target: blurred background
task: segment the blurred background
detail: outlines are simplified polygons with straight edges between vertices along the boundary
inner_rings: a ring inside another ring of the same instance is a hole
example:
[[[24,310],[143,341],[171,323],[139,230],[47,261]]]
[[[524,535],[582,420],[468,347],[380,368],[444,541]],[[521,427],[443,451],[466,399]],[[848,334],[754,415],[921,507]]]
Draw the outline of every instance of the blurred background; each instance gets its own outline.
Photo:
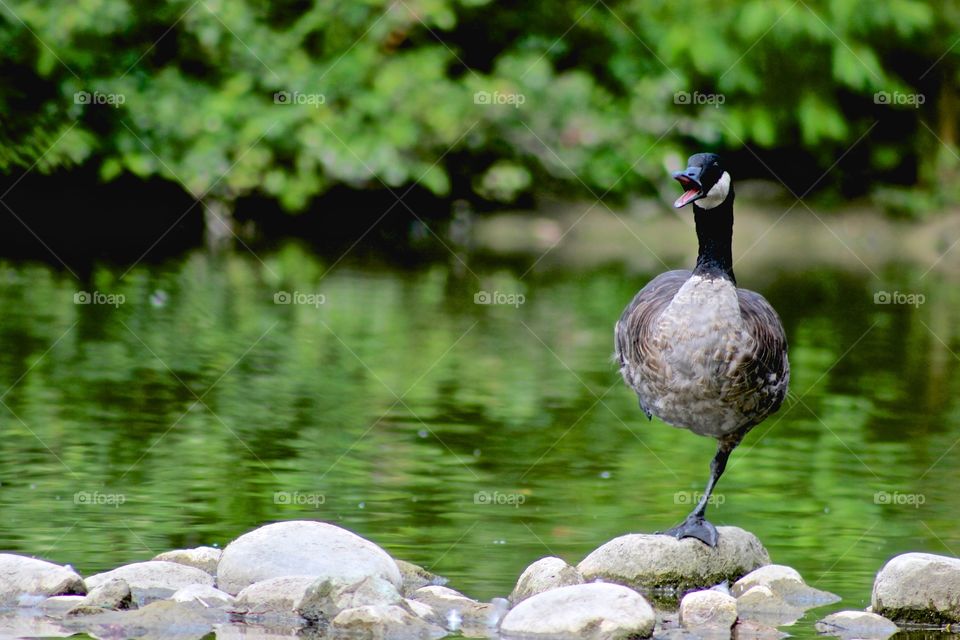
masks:
[[[866,607],[874,573],[893,554],[909,550],[958,555],[958,403],[960,240],[960,3],[931,1],[755,0],[698,3],[616,0],[497,3],[480,0],[170,0],[0,0],[0,514],[0,547],[67,563],[88,574],[186,545],[221,544],[266,521],[307,517],[340,523],[451,579],[453,586],[481,599],[506,595],[524,566],[547,554],[575,562],[614,535],[668,528],[685,515],[705,479],[713,442],[644,419],[611,363],[613,323],[636,291],[661,270],[690,266],[697,251],[690,213],[669,208],[680,189],[668,176],[693,152],[724,154],[737,188],[736,269],[740,284],[763,293],[784,318],[793,368],[791,399],[739,447],[722,481],[711,520],[756,531],[777,562],[798,567],[810,584],[842,594],[850,608]]]

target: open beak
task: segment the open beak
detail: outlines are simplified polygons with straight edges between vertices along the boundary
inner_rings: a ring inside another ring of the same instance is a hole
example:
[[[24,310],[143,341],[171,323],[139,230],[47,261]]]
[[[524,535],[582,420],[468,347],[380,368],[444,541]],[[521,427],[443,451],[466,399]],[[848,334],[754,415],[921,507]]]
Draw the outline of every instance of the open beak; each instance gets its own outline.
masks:
[[[700,180],[702,169],[701,167],[688,167],[686,170],[674,172],[671,176],[684,187],[685,191],[674,203],[674,208],[681,208],[690,203],[704,197]]]

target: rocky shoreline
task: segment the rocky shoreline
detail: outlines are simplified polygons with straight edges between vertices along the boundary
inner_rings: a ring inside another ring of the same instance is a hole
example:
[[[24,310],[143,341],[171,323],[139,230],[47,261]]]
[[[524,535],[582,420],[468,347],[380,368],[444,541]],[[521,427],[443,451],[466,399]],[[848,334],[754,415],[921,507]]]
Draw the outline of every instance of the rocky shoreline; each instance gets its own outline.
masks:
[[[837,604],[838,596],[808,586],[795,569],[770,563],[769,555],[755,535],[735,527],[720,527],[720,540],[715,550],[691,539],[679,541],[663,535],[628,534],[605,543],[574,567],[557,557],[540,558],[523,572],[509,597],[478,602],[446,585],[446,580],[410,563],[395,559],[376,544],[335,525],[311,521],[289,521],[266,525],[237,538],[222,550],[210,547],[169,551],[152,559],[83,578],[71,568],[15,554],[0,554],[0,637],[64,637],[82,632],[98,638],[201,638],[213,632],[217,638],[345,637],[401,640],[455,635],[492,638],[587,638],[599,640],[635,638],[784,638],[777,627],[792,624],[812,608]],[[947,629],[960,621],[960,559],[923,553],[907,553],[891,559],[877,573],[869,611],[833,611],[816,623],[818,632],[843,638],[886,638],[905,628]]]

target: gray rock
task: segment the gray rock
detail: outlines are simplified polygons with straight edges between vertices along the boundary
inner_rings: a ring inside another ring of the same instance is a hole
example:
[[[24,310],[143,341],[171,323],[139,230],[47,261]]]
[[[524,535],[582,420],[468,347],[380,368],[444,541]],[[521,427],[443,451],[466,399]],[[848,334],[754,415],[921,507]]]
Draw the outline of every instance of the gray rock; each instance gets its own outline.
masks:
[[[75,632],[63,626],[59,621],[35,615],[28,611],[13,609],[0,612],[0,638],[8,639],[17,638],[44,638],[65,637],[72,636]]]
[[[868,639],[884,640],[899,631],[897,625],[888,619],[873,613],[861,611],[842,611],[827,616],[816,623],[815,628],[820,632],[828,635],[832,635],[847,639]]]
[[[218,548],[206,546],[196,547],[197,548],[168,551],[160,554],[153,558],[152,560],[172,562],[200,569],[212,575],[216,575],[217,567],[222,551]]]
[[[732,596],[738,597],[746,592],[754,586],[765,586],[791,606],[803,609],[807,609],[834,603],[839,601],[840,597],[834,594],[811,587],[806,584],[800,574],[793,568],[782,565],[767,565],[751,572],[736,582],[731,589]]]
[[[66,612],[84,600],[85,596],[75,595],[66,595],[62,596],[53,596],[42,601],[39,605],[39,609],[47,616],[58,618],[66,614]]]
[[[546,557],[538,560],[526,568],[519,578],[517,583],[509,599],[512,603],[518,603],[527,598],[542,592],[559,587],[575,585],[584,583],[584,578],[576,568],[568,564],[560,558],[554,557]]]
[[[447,584],[448,580],[429,571],[415,564],[401,560],[395,559],[395,562],[400,570],[402,582],[402,587],[401,591],[405,596],[424,586],[442,586]]]
[[[392,582],[398,589],[402,587],[400,571],[393,559],[379,546],[344,529],[327,523],[308,521],[286,521],[263,526],[236,539],[223,550],[217,569],[218,588],[235,595],[250,584],[271,578],[292,575],[311,575],[317,578],[326,578],[345,584],[353,584],[373,575]]]
[[[739,618],[746,620],[752,620],[770,626],[778,626],[791,624],[803,616],[805,610],[791,605],[765,585],[756,585],[737,597],[737,607]]]
[[[789,637],[789,634],[782,632],[775,627],[752,620],[746,620],[740,619],[733,629],[733,636],[734,640],[779,640]]]
[[[229,614],[221,610],[205,608],[198,603],[180,603],[169,600],[164,600],[151,603],[139,609],[124,611],[111,611],[94,615],[70,617],[64,619],[62,624],[75,632],[81,632],[95,637],[106,638],[137,638],[143,640],[195,640],[203,637],[211,632],[214,626],[229,621]]]
[[[330,622],[340,611],[366,606],[401,605],[404,598],[394,584],[382,578],[374,576],[366,578],[352,585],[345,585],[326,579],[314,580],[299,599],[294,604],[294,610],[305,619],[318,622]]]
[[[449,631],[458,631],[466,635],[483,635],[498,622],[499,617],[493,604],[479,602],[449,588],[441,586],[428,586],[417,590],[410,594],[409,599],[425,604],[433,610],[438,618],[437,622]]]
[[[233,611],[255,619],[277,621],[290,618],[293,623],[300,623],[301,617],[295,610],[295,606],[300,603],[307,591],[317,581],[313,576],[303,575],[299,576],[285,576],[266,579],[250,585],[238,593]]]
[[[211,586],[195,584],[183,587],[174,593],[170,599],[176,602],[185,603],[196,602],[208,608],[233,608],[236,600],[233,596]]]
[[[131,588],[125,580],[118,578],[113,578],[94,587],[82,601],[68,611],[66,615],[88,615],[111,610],[120,610],[132,608],[133,602]]]
[[[598,578],[638,589],[650,589],[669,588],[679,590],[702,589],[726,580],[733,581],[761,566],[769,564],[769,555],[755,535],[737,527],[718,527],[719,537],[717,548],[711,548],[698,540],[687,538],[680,541],[671,536],[651,534],[630,534],[613,539],[591,553],[577,567],[586,580],[590,581]]]
[[[879,572],[874,583],[871,602],[871,610],[896,622],[941,625],[960,621],[960,559],[925,553],[907,553],[892,558]]]
[[[680,623],[686,628],[692,630],[714,627],[722,631],[728,636],[731,627],[736,623],[738,615],[736,599],[731,596],[715,590],[702,590],[686,594],[681,600],[679,612]]]
[[[61,595],[85,595],[87,591],[84,581],[77,573],[70,568],[33,558],[12,554],[0,554],[0,604],[14,604],[24,595],[50,596]]]
[[[408,640],[412,638],[440,638],[448,634],[445,629],[419,618],[409,607],[402,605],[370,605],[347,609],[339,613],[330,623],[330,630],[334,636],[345,636],[376,640]]]
[[[148,561],[125,565],[109,571],[91,576],[86,579],[87,588],[93,589],[115,578],[123,579],[130,587],[134,602],[141,606],[152,601],[169,598],[176,591],[191,584],[213,585],[214,579],[211,575],[199,569],[175,563],[163,561]]]
[[[509,611],[502,621],[500,627],[501,634],[506,637],[543,638],[585,638],[591,640],[608,640],[645,637],[651,636],[655,622],[654,610],[638,592],[620,585],[601,583],[593,583],[556,588],[528,598]]]

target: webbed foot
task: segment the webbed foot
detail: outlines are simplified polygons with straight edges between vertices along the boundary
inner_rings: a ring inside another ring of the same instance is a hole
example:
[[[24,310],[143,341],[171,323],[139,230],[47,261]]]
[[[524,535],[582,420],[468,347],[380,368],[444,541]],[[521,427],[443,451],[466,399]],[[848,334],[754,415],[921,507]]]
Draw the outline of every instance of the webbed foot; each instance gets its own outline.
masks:
[[[718,540],[718,533],[715,526],[701,516],[696,516],[692,514],[686,518],[684,522],[666,531],[658,532],[664,535],[669,535],[678,539],[689,538],[693,538],[698,539],[712,548],[716,547]]]

